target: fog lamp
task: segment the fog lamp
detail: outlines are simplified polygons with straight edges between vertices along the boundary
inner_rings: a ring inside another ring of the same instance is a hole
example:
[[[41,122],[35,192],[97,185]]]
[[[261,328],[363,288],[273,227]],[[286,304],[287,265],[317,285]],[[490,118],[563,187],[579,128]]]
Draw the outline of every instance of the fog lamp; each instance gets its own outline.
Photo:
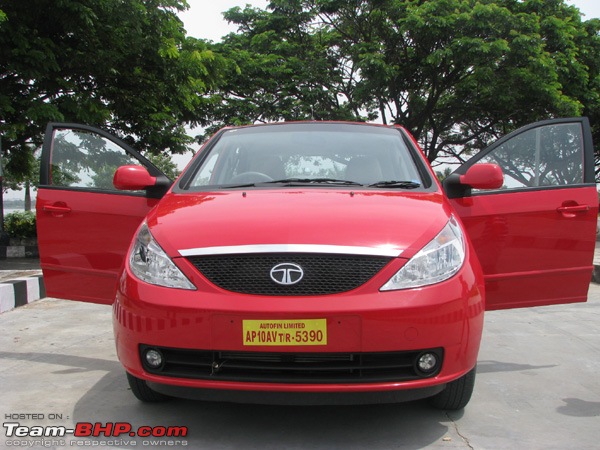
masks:
[[[438,362],[438,357],[433,353],[423,353],[419,358],[417,362],[418,369],[425,373],[429,373],[435,370],[437,366]]]
[[[156,369],[162,366],[163,362],[163,357],[160,351],[159,351],[155,349],[148,349],[145,353],[145,358],[146,362],[151,368]]]

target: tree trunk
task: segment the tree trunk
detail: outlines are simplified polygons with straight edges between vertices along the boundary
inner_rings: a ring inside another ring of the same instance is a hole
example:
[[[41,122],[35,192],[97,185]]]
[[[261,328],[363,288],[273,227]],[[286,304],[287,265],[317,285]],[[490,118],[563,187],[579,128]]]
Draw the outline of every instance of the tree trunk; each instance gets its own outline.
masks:
[[[24,210],[27,211],[31,211],[31,199],[30,186],[30,182],[28,179],[25,183],[25,189]]]

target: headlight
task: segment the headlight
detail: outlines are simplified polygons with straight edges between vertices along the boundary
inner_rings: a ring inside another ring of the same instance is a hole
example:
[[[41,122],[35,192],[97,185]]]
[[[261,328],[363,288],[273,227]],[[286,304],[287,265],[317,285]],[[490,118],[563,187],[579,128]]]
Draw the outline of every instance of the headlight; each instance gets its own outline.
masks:
[[[137,278],[148,283],[161,286],[175,288],[195,290],[195,286],[191,283],[173,262],[155,240],[149,230],[145,222],[139,230],[129,256],[129,265],[132,272]]]
[[[438,283],[452,277],[462,267],[465,257],[465,243],[463,234],[455,218],[451,217],[446,225],[439,234],[405,264],[380,290],[385,291],[412,288]]]

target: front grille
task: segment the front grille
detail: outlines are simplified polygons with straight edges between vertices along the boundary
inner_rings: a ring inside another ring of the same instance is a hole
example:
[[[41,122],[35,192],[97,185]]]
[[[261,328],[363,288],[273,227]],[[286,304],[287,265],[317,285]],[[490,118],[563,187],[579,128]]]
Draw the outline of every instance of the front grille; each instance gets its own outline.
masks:
[[[324,383],[406,381],[435,376],[439,373],[442,363],[443,349],[394,352],[352,353],[271,353],[249,352],[209,351],[150,347],[144,345],[140,347],[140,356],[145,370],[154,374],[171,377],[231,381],[289,383]],[[416,367],[417,360],[425,352],[436,354],[438,361],[437,367],[429,373],[422,373]],[[159,350],[163,357],[163,365],[157,369],[147,365],[144,357],[145,351],[150,348]]]
[[[379,256],[314,254],[276,253],[274,254],[261,254],[194,256],[188,258],[193,265],[209,280],[216,285],[228,291],[249,294],[281,296],[304,296],[332,294],[349,291],[358,287],[367,282],[389,262],[392,258]],[[276,265],[286,263],[292,263],[301,267],[305,275],[296,285],[280,285],[271,279],[271,271]]]

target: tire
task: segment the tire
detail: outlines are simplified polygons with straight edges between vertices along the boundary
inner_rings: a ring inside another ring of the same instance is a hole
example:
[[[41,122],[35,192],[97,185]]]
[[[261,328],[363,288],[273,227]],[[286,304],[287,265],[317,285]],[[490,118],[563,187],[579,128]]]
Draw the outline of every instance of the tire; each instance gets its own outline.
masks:
[[[134,376],[129,373],[126,373],[128,382],[132,392],[137,399],[143,402],[162,402],[167,401],[171,399],[171,397],[165,395],[155,391],[148,387],[145,381]]]
[[[429,401],[433,407],[444,410],[459,410],[464,408],[470,400],[474,389],[476,374],[476,367],[469,372],[462,376],[462,377],[447,384],[446,388],[441,392],[430,398]]]

